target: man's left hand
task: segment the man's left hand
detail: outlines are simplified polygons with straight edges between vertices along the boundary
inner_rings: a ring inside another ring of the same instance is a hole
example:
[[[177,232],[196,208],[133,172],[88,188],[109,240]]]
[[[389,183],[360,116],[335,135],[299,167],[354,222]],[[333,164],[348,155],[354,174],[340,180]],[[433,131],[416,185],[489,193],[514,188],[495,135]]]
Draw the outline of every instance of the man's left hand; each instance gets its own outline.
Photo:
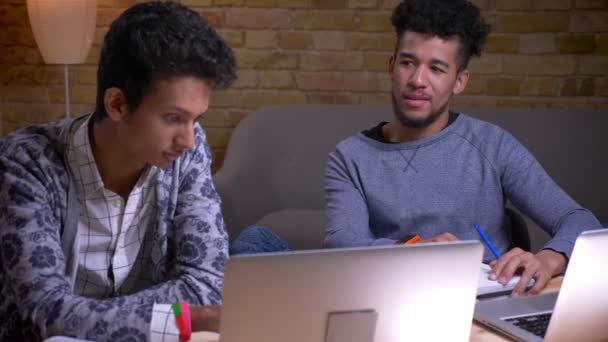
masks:
[[[521,274],[520,280],[514,288],[511,295],[515,297],[522,295],[534,295],[539,293],[547,284],[551,278],[564,272],[566,264],[566,259],[562,254],[549,249],[545,249],[536,254],[530,253],[519,248],[515,248],[504,254],[498,259],[491,262],[492,272],[489,279],[495,280],[504,285],[516,274]],[[535,284],[526,293],[526,287],[531,278],[535,279]]]

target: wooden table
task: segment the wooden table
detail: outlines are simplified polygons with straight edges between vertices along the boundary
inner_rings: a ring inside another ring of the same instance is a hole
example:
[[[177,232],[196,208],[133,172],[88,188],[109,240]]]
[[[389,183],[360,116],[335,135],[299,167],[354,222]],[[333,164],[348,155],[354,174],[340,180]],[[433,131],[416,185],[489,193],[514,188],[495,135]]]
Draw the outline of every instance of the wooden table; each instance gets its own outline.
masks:
[[[473,342],[498,342],[511,341],[511,340],[495,332],[484,327],[477,322],[473,322],[471,330],[470,341]],[[191,341],[194,342],[217,342],[219,339],[219,335],[214,333],[204,332],[199,332],[197,333],[193,333]],[[560,289],[563,277],[557,277],[552,279],[541,293],[545,293],[556,292]]]
[[[487,328],[474,321],[471,329],[470,342],[495,342],[512,341],[504,336]],[[563,277],[560,276],[552,279],[548,284],[545,289],[542,290],[541,293],[546,293],[555,292],[559,291],[562,283]]]

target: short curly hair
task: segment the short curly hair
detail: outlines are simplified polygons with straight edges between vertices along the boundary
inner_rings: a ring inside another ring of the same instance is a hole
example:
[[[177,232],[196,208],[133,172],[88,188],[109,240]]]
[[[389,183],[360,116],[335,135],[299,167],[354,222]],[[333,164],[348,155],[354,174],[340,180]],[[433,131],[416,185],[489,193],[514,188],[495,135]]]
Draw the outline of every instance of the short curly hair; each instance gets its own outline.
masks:
[[[126,97],[130,110],[136,109],[158,80],[165,79],[176,76],[191,76],[208,82],[212,87],[227,88],[236,78],[236,61],[232,50],[217,33],[197,12],[173,1],[153,1],[132,6],[120,15],[111,25],[102,46],[97,74],[98,78],[96,108],[92,119],[97,122],[107,116],[104,104],[105,93],[108,88],[116,87],[122,90]]]
[[[481,52],[491,28],[483,19],[478,8],[469,1],[465,0],[403,0],[395,9],[391,17],[391,21],[396,31],[398,41],[406,31],[410,31],[427,34],[445,39],[450,39],[457,36],[460,41],[460,47],[458,59],[459,71],[465,70],[472,55],[481,56]]]

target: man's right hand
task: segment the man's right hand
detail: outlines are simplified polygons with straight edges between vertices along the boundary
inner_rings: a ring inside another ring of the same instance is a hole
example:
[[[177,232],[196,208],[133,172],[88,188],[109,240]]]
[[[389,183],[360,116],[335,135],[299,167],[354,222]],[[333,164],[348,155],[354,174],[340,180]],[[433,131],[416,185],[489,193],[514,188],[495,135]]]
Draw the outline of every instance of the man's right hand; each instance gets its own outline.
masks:
[[[204,331],[219,332],[220,321],[221,307],[220,305],[212,305],[208,306],[190,306],[192,325],[192,332],[200,331]]]
[[[458,241],[459,239],[451,233],[447,232],[444,232],[428,239],[425,239],[418,242],[419,243],[439,242]]]

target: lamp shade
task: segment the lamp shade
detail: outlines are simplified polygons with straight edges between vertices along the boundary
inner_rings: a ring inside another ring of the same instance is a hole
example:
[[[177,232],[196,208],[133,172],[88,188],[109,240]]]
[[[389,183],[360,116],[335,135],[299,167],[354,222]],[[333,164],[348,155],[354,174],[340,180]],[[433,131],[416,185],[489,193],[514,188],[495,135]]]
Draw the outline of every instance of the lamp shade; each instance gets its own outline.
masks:
[[[33,34],[45,63],[50,64],[79,64],[85,61],[93,41],[96,23],[97,0],[27,0],[27,8]]]

